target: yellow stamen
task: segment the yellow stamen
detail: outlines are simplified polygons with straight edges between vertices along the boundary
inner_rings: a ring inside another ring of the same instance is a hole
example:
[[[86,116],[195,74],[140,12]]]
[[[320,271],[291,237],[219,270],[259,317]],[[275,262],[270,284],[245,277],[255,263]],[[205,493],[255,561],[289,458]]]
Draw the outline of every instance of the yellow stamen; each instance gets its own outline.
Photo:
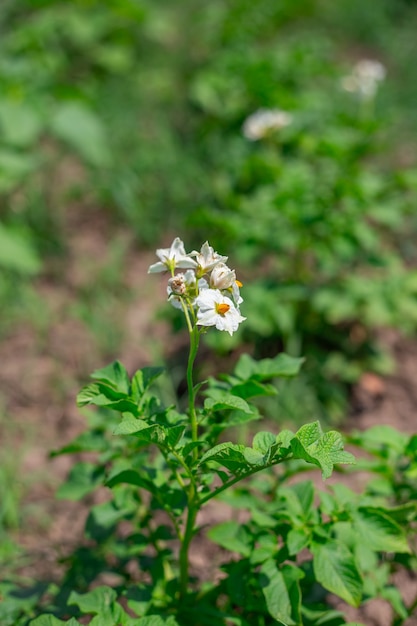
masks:
[[[236,284],[240,289],[243,285],[244,284],[240,281],[236,279],[235,282]]]
[[[231,306],[225,303],[216,303],[216,310],[219,314],[223,315],[229,311],[230,307]]]

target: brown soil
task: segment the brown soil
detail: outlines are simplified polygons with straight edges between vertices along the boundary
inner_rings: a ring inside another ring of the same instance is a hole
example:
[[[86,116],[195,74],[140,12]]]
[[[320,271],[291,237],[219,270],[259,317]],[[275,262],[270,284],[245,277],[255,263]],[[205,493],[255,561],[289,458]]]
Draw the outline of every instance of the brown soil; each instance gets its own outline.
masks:
[[[160,321],[155,322],[155,309],[165,301],[165,287],[157,277],[147,275],[147,268],[154,259],[154,253],[136,249],[131,236],[122,230],[116,233],[98,213],[80,227],[79,219],[68,225],[68,257],[60,267],[52,269],[35,284],[48,322],[40,327],[28,321],[17,325],[0,343],[0,391],[5,417],[0,426],[4,452],[20,460],[20,468],[13,478],[25,491],[22,506],[24,514],[20,530],[14,534],[18,542],[26,551],[28,559],[20,570],[24,574],[38,579],[54,577],[58,581],[63,569],[56,562],[79,544],[89,505],[55,500],[54,492],[67,473],[74,459],[66,456],[50,459],[50,451],[60,447],[84,429],[84,420],[75,405],[76,394],[91,372],[117,357],[131,371],[161,359],[161,345],[166,349],[169,334],[166,325]],[[370,374],[364,375],[354,391],[348,426],[363,429],[376,424],[388,424],[408,433],[417,432],[417,341],[402,338],[395,332],[385,332],[384,340],[395,356],[397,367],[396,373],[383,379]],[[93,288],[96,277],[107,268],[111,243],[117,236],[126,250],[126,260],[122,268],[122,296],[116,286],[110,317],[105,322],[123,329],[113,353],[101,345],[98,336],[74,310],[74,303],[79,295]],[[359,612],[348,608],[350,618],[364,623],[368,626],[385,626],[391,623],[389,607],[380,601],[370,603]],[[203,571],[212,557],[213,546],[203,542],[193,564],[194,571]],[[416,594],[417,585],[414,578],[407,577],[399,582],[407,602]],[[219,505],[207,513],[206,522],[219,521],[227,512]],[[407,621],[407,626],[417,626],[416,618]],[[112,323],[111,315],[118,319]]]

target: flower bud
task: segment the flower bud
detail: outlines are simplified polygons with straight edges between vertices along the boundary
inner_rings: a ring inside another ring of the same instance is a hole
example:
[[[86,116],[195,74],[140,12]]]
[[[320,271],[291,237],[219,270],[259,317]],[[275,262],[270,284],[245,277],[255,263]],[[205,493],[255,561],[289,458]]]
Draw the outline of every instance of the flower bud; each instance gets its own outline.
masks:
[[[176,295],[181,296],[185,295],[187,288],[185,276],[183,273],[179,273],[168,280],[168,295]]]
[[[210,287],[216,289],[223,290],[228,289],[236,282],[236,277],[235,270],[232,270],[223,263],[218,263],[213,269],[210,278]]]

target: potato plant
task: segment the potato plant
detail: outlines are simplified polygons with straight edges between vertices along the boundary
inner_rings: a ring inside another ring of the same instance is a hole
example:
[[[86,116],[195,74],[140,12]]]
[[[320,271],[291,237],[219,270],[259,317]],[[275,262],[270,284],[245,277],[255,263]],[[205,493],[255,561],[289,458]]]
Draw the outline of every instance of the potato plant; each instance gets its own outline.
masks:
[[[92,374],[92,381],[78,393],[78,406],[96,408],[88,414],[89,429],[54,454],[90,453],[87,460],[77,461],[57,496],[78,500],[105,486],[109,498],[91,507],[85,528],[87,543],[68,557],[68,569],[60,588],[39,586],[23,592],[7,584],[1,589],[4,601],[0,611],[4,626],[20,625],[47,626],[91,624],[97,626],[211,626],[235,624],[239,626],[310,626],[347,624],[342,611],[332,609],[329,593],[356,607],[370,598],[381,597],[389,601],[394,611],[393,625],[403,624],[417,605],[405,606],[399,589],[392,585],[391,574],[398,568],[416,565],[412,542],[417,516],[414,481],[417,465],[416,439],[382,429],[352,436],[352,442],[372,455],[365,469],[377,476],[363,493],[355,493],[338,481],[325,490],[304,475],[307,469],[319,469],[324,480],[355,463],[355,457],[344,449],[340,432],[324,432],[318,422],[306,423],[295,432],[285,427],[278,432],[253,427],[264,417],[257,403],[260,398],[276,395],[276,379],[297,376],[303,360],[283,354],[258,361],[243,353],[231,374],[195,381],[195,361],[201,336],[213,328],[232,335],[245,320],[240,310],[244,289],[226,260],[206,242],[199,251],[186,254],[183,242],[177,237],[170,248],[157,250],[158,260],[148,271],[168,273],[167,294],[172,305],[183,312],[189,332],[189,356],[186,374],[188,407],[164,406],[156,390],[163,367],[144,367],[130,376],[118,360]],[[198,552],[203,533],[226,553],[219,564],[207,563],[203,571],[191,570],[193,552]],[[205,528],[203,511],[215,499],[245,514],[243,520],[235,517]],[[229,442],[227,434],[250,424],[250,441]],[[102,575],[113,575],[114,585],[99,584]]]

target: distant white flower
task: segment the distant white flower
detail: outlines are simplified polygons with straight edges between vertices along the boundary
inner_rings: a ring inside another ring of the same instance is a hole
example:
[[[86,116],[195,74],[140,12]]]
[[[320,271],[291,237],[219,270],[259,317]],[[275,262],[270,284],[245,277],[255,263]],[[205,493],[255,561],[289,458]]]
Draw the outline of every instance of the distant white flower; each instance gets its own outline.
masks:
[[[209,245],[207,241],[202,245],[200,252],[193,251],[190,256],[194,256],[197,268],[197,275],[200,277],[209,272],[219,263],[223,263],[227,261],[228,257],[220,255]]]
[[[246,138],[252,141],[256,141],[266,136],[269,132],[279,130],[291,124],[293,117],[290,113],[277,109],[259,109],[248,117],[243,124],[243,133]]]
[[[204,326],[214,326],[219,330],[226,331],[231,335],[237,330],[240,323],[246,319],[240,313],[230,298],[226,297],[218,289],[204,289],[196,299],[194,304],[198,307],[197,314],[197,324]]]
[[[378,86],[378,84],[384,80],[386,75],[386,69],[380,62],[373,60],[363,59],[355,65],[350,75],[347,76],[342,79],[342,86],[346,91],[358,93],[363,99],[371,99],[375,96]]]
[[[147,273],[156,273],[168,270],[173,273],[176,268],[184,269],[191,268],[196,268],[197,264],[190,256],[186,254],[183,242],[179,237],[176,237],[171,245],[171,247],[166,249],[157,249],[156,254],[159,257],[160,261],[150,266]]]

